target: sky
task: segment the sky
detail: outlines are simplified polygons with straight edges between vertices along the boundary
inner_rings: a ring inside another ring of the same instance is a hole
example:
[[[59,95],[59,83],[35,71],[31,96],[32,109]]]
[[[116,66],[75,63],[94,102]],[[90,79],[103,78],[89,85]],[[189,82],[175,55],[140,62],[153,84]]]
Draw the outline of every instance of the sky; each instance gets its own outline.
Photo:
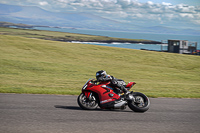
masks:
[[[200,0],[0,0],[0,3],[5,4],[15,5],[28,6],[37,6],[43,9],[53,12],[78,12],[91,13],[109,19],[136,25],[145,26],[161,26],[181,28],[184,29],[188,28],[195,29],[200,29]]]

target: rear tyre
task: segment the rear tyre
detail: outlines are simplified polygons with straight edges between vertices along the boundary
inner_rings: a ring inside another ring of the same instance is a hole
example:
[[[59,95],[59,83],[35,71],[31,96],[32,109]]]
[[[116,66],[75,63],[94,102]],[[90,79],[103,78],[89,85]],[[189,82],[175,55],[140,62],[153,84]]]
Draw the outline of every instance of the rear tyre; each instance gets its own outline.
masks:
[[[129,108],[135,112],[144,112],[148,110],[150,105],[150,101],[148,97],[145,95],[139,92],[136,92],[132,93],[132,94],[135,99],[136,100],[130,101],[128,101],[128,104]]]
[[[87,110],[93,110],[97,108],[98,106],[98,102],[94,95],[93,96],[92,94],[90,99],[85,96],[84,93],[82,93],[78,96],[77,101],[78,103],[81,108]]]

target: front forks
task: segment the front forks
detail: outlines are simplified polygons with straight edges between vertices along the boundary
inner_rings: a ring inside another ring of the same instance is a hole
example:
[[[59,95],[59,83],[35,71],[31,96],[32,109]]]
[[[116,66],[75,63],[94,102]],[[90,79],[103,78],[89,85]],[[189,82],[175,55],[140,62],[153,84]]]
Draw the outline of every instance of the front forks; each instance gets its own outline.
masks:
[[[89,101],[95,101],[96,99],[92,92],[88,92],[90,93],[88,97],[86,96],[87,97]]]
[[[93,98],[92,93],[93,92],[91,92],[88,98],[90,102],[91,101],[92,101]]]

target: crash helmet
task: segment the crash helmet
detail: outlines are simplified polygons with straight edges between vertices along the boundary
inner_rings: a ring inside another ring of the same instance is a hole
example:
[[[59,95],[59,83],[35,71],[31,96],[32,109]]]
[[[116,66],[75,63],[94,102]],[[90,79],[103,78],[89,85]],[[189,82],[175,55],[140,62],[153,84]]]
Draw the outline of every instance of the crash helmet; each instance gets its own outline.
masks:
[[[106,77],[107,75],[106,71],[102,70],[98,71],[96,73],[96,78],[98,81],[100,77]]]

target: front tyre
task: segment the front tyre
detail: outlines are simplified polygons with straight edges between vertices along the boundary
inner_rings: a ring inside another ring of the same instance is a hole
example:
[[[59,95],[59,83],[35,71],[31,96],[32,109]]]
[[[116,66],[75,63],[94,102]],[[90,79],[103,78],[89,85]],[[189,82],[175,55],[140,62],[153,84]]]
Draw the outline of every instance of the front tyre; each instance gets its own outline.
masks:
[[[145,95],[139,92],[136,92],[132,93],[132,94],[135,99],[136,100],[128,101],[128,104],[129,108],[135,112],[144,112],[148,110],[150,105],[150,101],[148,97]]]
[[[78,103],[81,108],[87,110],[92,110],[97,108],[98,106],[98,102],[94,95],[90,95],[92,96],[89,98],[88,98],[83,94],[85,93],[82,93],[78,96],[77,101]]]

